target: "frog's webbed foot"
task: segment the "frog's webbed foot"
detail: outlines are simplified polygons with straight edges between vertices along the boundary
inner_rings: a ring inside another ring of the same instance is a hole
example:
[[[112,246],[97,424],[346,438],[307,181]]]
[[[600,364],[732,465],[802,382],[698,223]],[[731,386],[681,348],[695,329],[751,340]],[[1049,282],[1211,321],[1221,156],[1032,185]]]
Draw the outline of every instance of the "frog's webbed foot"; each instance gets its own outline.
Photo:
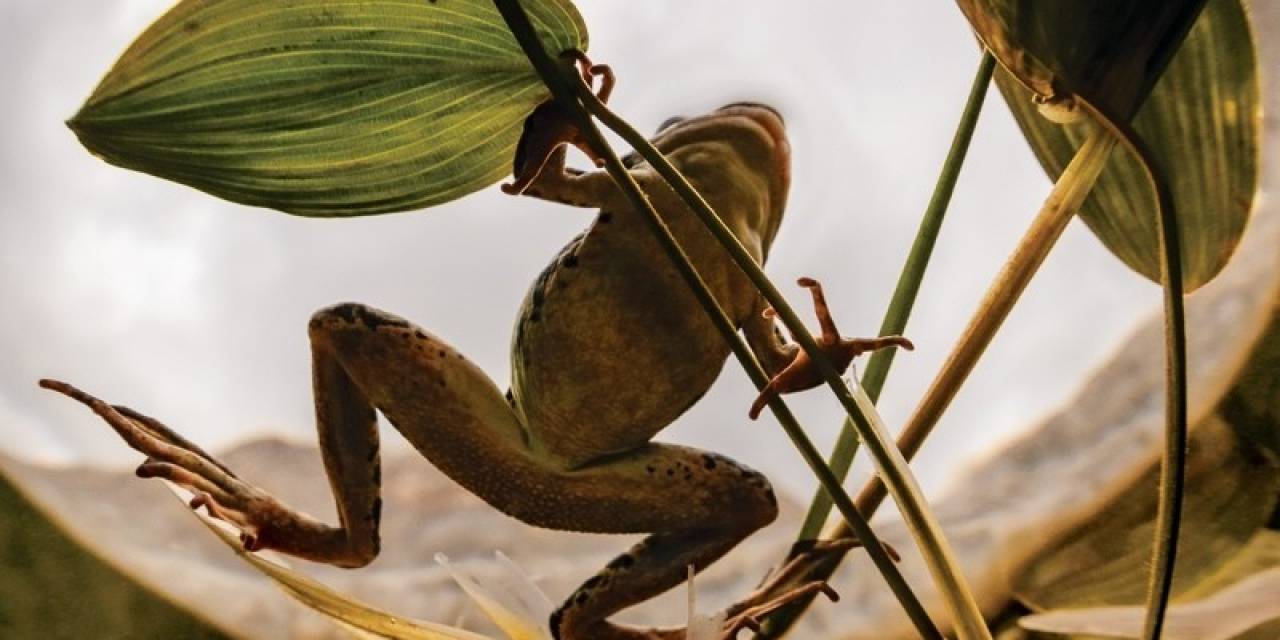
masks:
[[[597,167],[603,166],[604,160],[587,143],[575,120],[565,108],[553,98],[549,98],[538,106],[525,120],[523,130],[516,149],[513,169],[514,181],[501,186],[503,192],[512,195],[521,195],[547,170],[563,172],[563,154],[558,158],[558,166],[551,162],[553,155],[567,145],[572,145],[584,152]],[[564,57],[572,60],[578,65],[584,82],[589,87],[593,87],[596,76],[601,77],[601,87],[596,95],[603,102],[607,102],[615,84],[615,78],[610,66],[592,64],[585,54],[576,50],[566,51]]]
[[[890,347],[898,347],[913,351],[914,345],[903,336],[886,336],[874,338],[844,338],[840,335],[831,315],[820,283],[811,278],[803,277],[796,282],[801,286],[811,290],[814,308],[822,330],[816,341],[820,350],[836,370],[842,372],[847,369],[854,358],[863,353]],[[802,350],[796,352],[794,359],[776,375],[772,378],[753,403],[748,414],[751,419],[755,420],[770,400],[779,395],[812,388],[821,384],[823,380],[812,360]],[[771,308],[766,308],[762,314],[767,318],[773,318],[777,313]]]
[[[130,447],[147,457],[135,472],[140,478],[164,478],[196,494],[189,504],[194,509],[205,507],[210,516],[225,521],[238,529],[244,547],[251,551],[267,548],[289,549],[305,541],[312,544],[325,539],[328,527],[290,510],[267,493],[241,480],[223,464],[160,422],[126,407],[110,404],[65,382],[45,379],[40,381],[40,386],[62,394],[85,405],[112,427]]]

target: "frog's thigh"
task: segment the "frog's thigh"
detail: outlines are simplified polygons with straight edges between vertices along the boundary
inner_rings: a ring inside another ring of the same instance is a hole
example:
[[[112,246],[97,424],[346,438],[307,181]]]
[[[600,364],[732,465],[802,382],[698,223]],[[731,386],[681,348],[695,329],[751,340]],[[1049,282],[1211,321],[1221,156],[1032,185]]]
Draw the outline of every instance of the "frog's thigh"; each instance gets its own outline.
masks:
[[[776,517],[776,501],[768,480],[761,474],[723,456],[688,447],[650,442],[630,452],[605,457],[576,469],[555,473],[555,482],[565,504],[573,507],[567,520],[546,525],[604,533],[636,533],[713,528],[759,528]]]

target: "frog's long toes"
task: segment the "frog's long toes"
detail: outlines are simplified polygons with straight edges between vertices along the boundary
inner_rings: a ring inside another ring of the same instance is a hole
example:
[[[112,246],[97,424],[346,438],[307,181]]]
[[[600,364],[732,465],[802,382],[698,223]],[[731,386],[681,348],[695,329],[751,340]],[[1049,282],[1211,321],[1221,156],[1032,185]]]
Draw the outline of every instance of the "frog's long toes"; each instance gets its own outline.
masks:
[[[38,382],[41,387],[60,393],[86,406],[111,426],[130,447],[148,456],[162,459],[166,458],[166,453],[175,447],[166,442],[121,413],[113,406],[92,395],[85,392],[68,383],[50,379],[43,379]]]
[[[204,477],[174,464],[149,458],[134,471],[137,477],[146,479],[153,478],[160,478],[174,483],[198,494],[208,495],[221,502],[229,504],[235,500],[234,495],[236,488],[227,482],[225,478],[210,478]]]
[[[736,638],[739,631],[746,629],[750,629],[758,633],[761,629],[760,620],[777,610],[795,601],[818,594],[826,595],[832,602],[838,602],[839,594],[824,581],[812,581],[798,587],[762,603],[748,606],[728,619],[723,631],[722,640],[730,640]]]
[[[227,523],[238,529],[240,539],[245,549],[251,551],[261,550],[260,537],[260,527],[254,524],[246,514],[239,510],[226,507],[210,494],[205,492],[198,492],[189,502],[190,509],[198,510],[203,506],[210,517]]]
[[[817,280],[809,277],[801,277],[797,279],[797,284],[802,287],[809,288],[820,286]]]

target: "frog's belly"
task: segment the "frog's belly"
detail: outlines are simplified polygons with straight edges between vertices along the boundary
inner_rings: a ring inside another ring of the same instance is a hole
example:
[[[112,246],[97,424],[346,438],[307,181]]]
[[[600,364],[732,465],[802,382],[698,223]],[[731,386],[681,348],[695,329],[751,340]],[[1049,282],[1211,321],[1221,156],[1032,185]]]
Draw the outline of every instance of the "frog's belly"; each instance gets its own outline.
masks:
[[[611,266],[591,271],[551,267],[532,289],[513,344],[513,395],[531,436],[533,447],[572,467],[604,455],[629,450],[646,442],[698,400],[717,378],[730,351],[673,269],[627,266],[616,259]],[[710,284],[720,300],[727,295],[712,277]]]

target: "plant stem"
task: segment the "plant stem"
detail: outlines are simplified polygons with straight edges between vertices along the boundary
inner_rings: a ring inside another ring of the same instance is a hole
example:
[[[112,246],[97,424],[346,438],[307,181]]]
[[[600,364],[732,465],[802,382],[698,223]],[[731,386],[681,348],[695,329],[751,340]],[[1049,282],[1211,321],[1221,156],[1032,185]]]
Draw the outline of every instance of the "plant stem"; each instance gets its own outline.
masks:
[[[1181,247],[1178,223],[1173,210],[1162,205],[1160,219],[1162,274],[1164,293],[1166,352],[1166,407],[1165,444],[1161,467],[1158,510],[1143,638],[1150,640],[1159,640],[1172,590],[1185,483],[1186,452],[1188,444],[1185,318],[1183,306],[1183,286],[1181,268]],[[1149,168],[1154,182],[1156,173]]]
[[[909,458],[914,456],[1021,294],[1092,187],[1115,143],[1115,138],[1103,130],[1097,130],[1089,137],[1065,170],[1026,233],[989,288],[975,313],[914,413],[910,416],[898,441],[902,453]],[[861,512],[870,517],[886,498],[885,485],[877,478],[872,478],[857,497],[856,504]],[[816,568],[806,579],[826,579],[834,572],[841,559],[837,557]],[[849,528],[842,523],[831,534],[832,539],[851,536]],[[777,626],[779,634],[786,620],[782,619]],[[768,637],[776,637],[771,625]]]
[[[1172,589],[1183,501],[1188,433],[1185,314],[1183,302],[1184,292],[1180,230],[1172,196],[1160,167],[1143,139],[1125,120],[1101,112],[1089,105],[1096,115],[1127,148],[1137,156],[1157,197],[1160,239],[1159,250],[1165,321],[1166,400],[1165,413],[1165,437],[1161,468],[1157,517],[1154,536],[1143,639],[1158,640],[1161,635]]]
[[[916,299],[978,120],[995,66],[994,56],[984,49],[973,83],[950,148],[881,325],[879,335],[903,335]],[[872,353],[861,380],[861,386],[874,404],[878,400],[897,350],[885,349]],[[833,470],[842,481],[846,478],[858,445],[857,433],[851,421],[846,418],[829,462]],[[808,513],[798,535],[799,540],[809,540],[818,536],[829,515],[832,504],[826,494],[820,491],[815,494]]]
[[[658,240],[742,365],[757,388],[763,388],[770,380],[679,245],[664,222],[628,172],[574,94],[574,86],[594,98],[589,88],[579,82],[571,84],[566,75],[547,54],[517,0],[494,0],[496,6],[533,65],[558,101],[573,113],[589,145],[606,160],[606,169],[637,210],[641,212]],[[776,397],[768,404],[801,454],[833,496],[847,523],[863,543],[871,559],[884,576],[918,630],[925,638],[942,638],[897,569],[896,565],[822,458],[780,397]]]
[[[871,420],[867,414],[875,412],[873,405],[860,406],[854,395],[819,349],[813,337],[791,307],[717,215],[695,190],[646,139],[610,110],[583,87],[579,85],[578,93],[590,113],[618,134],[644,158],[688,205],[726,249],[733,260],[755,285],[802,348],[851,418],[872,455],[878,471],[901,509],[908,527],[920,546],[938,552],[925,554],[925,560],[950,611],[962,640],[991,638],[977,604],[963,580],[956,561],[934,517],[925,504],[923,494],[899,450],[892,446],[880,419]]]
[[[1061,176],[1028,230],[989,288],[975,313],[919,404],[907,422],[897,442],[906,457],[914,456],[965,380],[1067,225],[1087,196],[1103,167],[1116,140],[1104,130],[1096,130],[1090,135]],[[862,512],[873,513],[885,496],[885,487],[876,479],[872,479],[859,495],[857,502]],[[835,535],[849,535],[846,530]]]

